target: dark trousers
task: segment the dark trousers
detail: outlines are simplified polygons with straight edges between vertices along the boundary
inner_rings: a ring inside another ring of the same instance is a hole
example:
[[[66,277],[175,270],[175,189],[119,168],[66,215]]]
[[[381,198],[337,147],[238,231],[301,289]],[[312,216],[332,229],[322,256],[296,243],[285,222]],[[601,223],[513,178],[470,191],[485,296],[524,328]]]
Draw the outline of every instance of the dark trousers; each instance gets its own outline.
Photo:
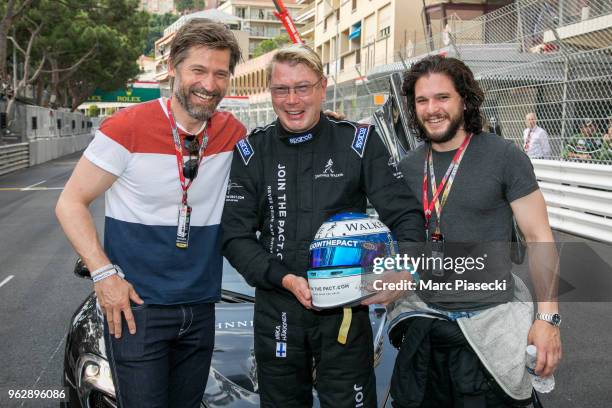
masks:
[[[504,392],[484,366],[468,343],[456,322],[447,321],[423,317],[413,317],[405,320],[392,330],[391,337],[393,344],[402,344],[396,360],[390,390],[393,408],[505,408],[524,407],[530,405],[530,399],[522,401],[514,400]]]
[[[104,325],[107,354],[111,368],[118,406],[124,408],[136,408],[199,407],[206,386],[214,344],[214,325],[215,321],[214,304],[205,304],[167,306],[145,305],[132,307],[137,330],[136,334],[131,335],[123,319],[122,336],[119,340],[109,335],[106,320]]]
[[[255,351],[261,407],[280,408],[304,408],[312,406],[314,385],[322,408],[376,408],[376,386],[373,365],[373,336],[367,307],[356,307],[352,309],[352,320],[346,344],[340,344],[337,340],[343,316],[342,308],[318,312],[306,309],[294,299],[277,293],[257,289],[254,321],[255,329]]]

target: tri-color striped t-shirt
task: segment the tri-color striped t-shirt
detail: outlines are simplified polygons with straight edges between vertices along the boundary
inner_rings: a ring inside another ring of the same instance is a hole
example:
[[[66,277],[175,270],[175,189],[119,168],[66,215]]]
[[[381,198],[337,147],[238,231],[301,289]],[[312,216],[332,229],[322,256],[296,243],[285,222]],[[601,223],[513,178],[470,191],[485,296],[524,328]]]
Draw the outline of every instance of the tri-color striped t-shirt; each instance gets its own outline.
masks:
[[[83,155],[90,161],[118,178],[105,195],[106,214],[105,221],[104,248],[111,261],[122,268],[126,277],[147,304],[172,304],[214,302],[220,299],[222,260],[220,252],[220,222],[229,175],[233,149],[236,142],[245,136],[246,128],[229,112],[216,112],[207,123],[208,144],[197,175],[188,191],[189,204],[192,208],[189,244],[187,249],[176,248],[178,213],[182,195],[172,134],[164,98],[121,110],[103,123]],[[181,137],[187,133],[178,126]]]

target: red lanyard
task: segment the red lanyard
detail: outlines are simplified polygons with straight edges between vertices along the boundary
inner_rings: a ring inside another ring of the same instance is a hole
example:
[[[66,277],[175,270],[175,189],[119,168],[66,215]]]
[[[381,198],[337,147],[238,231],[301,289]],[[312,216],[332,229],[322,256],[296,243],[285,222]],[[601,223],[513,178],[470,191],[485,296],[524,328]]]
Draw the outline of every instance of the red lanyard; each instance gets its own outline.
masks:
[[[433,207],[435,206],[438,219],[438,230],[439,226],[441,212],[450,191],[452,184],[465,151],[471,139],[472,134],[468,134],[454,156],[443,178],[434,192],[435,182],[435,176],[433,170],[432,150],[430,146],[424,164],[422,194],[423,208],[425,215],[425,228],[428,232]],[[429,164],[432,181],[432,199],[429,203],[428,192],[428,185],[427,181],[428,175],[428,166]],[[441,205],[438,205],[438,196],[444,191]]]
[[[187,184],[183,171],[183,165],[184,165],[182,149],[177,127],[171,110],[171,101],[170,97],[167,101],[167,111],[172,131],[175,148],[175,154],[176,156],[180,182],[183,193],[182,202],[185,206],[187,203],[187,192],[193,181],[192,177]],[[198,168],[203,158],[203,154],[207,143],[207,139],[206,131],[204,130],[201,144],[198,153]]]

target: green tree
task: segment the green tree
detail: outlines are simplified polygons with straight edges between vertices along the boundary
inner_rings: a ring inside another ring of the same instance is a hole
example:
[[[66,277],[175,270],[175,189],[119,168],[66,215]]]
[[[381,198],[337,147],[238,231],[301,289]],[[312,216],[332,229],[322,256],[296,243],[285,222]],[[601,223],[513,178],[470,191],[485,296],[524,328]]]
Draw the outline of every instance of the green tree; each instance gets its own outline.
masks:
[[[97,88],[110,90],[122,87],[139,73],[136,61],[144,48],[148,27],[149,15],[138,10],[139,0],[12,0],[7,3],[0,1],[0,55],[11,56],[16,53],[17,60],[3,58],[4,65],[0,64],[0,93],[4,90],[8,98],[7,113],[10,123],[13,119],[14,103],[17,98],[23,98],[26,86],[34,86],[39,95],[49,94],[49,105],[70,107],[73,111]],[[14,73],[17,81],[9,80]],[[39,97],[39,104],[46,102]]]
[[[31,5],[33,0],[10,0],[0,2],[0,92],[4,89],[9,86],[10,79],[7,73],[7,65],[8,36],[10,31],[22,17]]]
[[[171,13],[167,13],[162,15],[154,14],[150,15],[148,27],[148,31],[147,36],[145,42],[145,48],[142,54],[149,56],[154,56],[154,51],[155,41],[162,37],[165,28],[166,28],[176,21],[180,17]]]
[[[179,13],[184,14],[200,10],[204,10],[206,6],[206,0],[175,0],[175,7]]]
[[[100,110],[98,106],[94,104],[93,104],[88,107],[88,111],[87,115],[90,117],[98,117]]]
[[[123,87],[130,80],[138,76],[139,70],[136,60],[141,54],[144,47],[144,42],[148,30],[147,26],[149,19],[148,14],[137,11],[138,0],[120,0],[124,7],[116,9],[109,7],[101,9],[94,9],[91,18],[99,23],[87,28],[89,37],[89,44],[95,42],[96,46],[95,58],[90,58],[82,64],[76,72],[67,79],[65,85],[71,96],[71,109],[75,109],[97,88],[108,91]],[[106,2],[109,6],[119,0],[97,0],[99,4]]]
[[[253,57],[257,57],[274,50],[280,48],[285,45],[291,43],[291,42],[287,34],[282,34],[272,39],[268,39],[261,41],[253,51]]]

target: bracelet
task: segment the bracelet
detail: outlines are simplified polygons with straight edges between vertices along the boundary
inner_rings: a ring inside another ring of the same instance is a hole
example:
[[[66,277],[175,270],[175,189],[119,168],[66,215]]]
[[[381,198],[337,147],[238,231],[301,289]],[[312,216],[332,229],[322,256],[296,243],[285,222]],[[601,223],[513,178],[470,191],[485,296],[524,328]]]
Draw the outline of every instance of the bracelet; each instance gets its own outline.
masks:
[[[114,268],[114,266],[112,263],[103,266],[90,273],[90,276],[93,278],[98,275],[102,273],[110,270]]]
[[[103,272],[101,272],[92,277],[93,282],[96,283],[113,275],[117,274],[120,278],[124,279],[126,277],[125,276],[121,269],[116,265],[112,265],[112,268]]]

